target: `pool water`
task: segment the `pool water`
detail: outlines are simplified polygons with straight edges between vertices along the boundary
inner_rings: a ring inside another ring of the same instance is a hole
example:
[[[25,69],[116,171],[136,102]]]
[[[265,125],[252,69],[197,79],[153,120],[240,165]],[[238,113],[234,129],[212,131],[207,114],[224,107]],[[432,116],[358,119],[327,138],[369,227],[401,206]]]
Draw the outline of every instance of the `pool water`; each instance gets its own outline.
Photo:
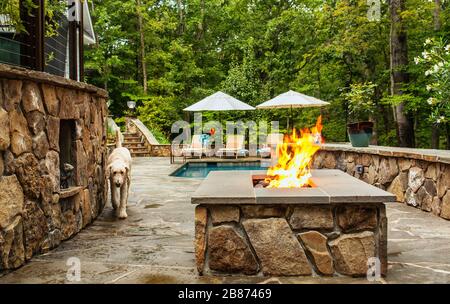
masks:
[[[187,163],[181,167],[171,174],[171,176],[191,178],[204,178],[212,171],[217,171],[256,170],[267,170],[267,165],[259,162],[209,162],[207,163]]]

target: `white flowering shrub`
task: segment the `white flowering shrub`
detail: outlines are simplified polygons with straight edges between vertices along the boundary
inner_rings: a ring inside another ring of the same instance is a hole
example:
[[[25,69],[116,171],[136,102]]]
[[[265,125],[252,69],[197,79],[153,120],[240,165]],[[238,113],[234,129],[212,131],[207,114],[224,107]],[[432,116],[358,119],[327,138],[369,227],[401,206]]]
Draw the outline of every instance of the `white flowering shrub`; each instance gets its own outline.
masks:
[[[427,101],[432,110],[431,119],[434,123],[440,124],[449,123],[450,121],[450,44],[441,39],[430,39],[425,40],[422,56],[416,57],[414,60],[416,64],[422,65],[426,68],[425,75],[428,80],[429,80],[426,88],[430,96]]]

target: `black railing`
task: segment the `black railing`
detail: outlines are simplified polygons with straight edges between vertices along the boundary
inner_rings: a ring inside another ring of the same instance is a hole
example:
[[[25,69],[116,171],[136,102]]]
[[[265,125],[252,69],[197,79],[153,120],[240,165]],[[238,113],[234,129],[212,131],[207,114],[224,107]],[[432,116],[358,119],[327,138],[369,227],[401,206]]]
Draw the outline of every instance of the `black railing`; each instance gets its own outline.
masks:
[[[31,7],[25,7],[25,1],[19,0],[19,5],[17,8],[20,13],[20,23],[23,25],[20,34],[12,24],[8,15],[4,12],[0,12],[0,63],[4,63],[39,71],[44,71],[52,74],[69,78],[76,80],[83,80],[83,5],[77,5],[79,19],[75,17],[74,21],[69,21],[64,11],[53,15],[52,20],[46,17],[45,0],[32,0],[33,4]],[[58,0],[66,3],[68,0]],[[80,0],[72,0],[75,3]]]
[[[28,44],[22,42],[18,39],[15,39],[14,35],[0,32],[0,63],[2,63],[30,68],[29,66],[25,65],[25,62],[28,61],[32,62],[35,61],[35,57],[22,53],[21,49],[26,48],[31,48],[32,46]]]
[[[60,76],[70,76],[70,73],[66,73],[67,63],[69,59],[69,55],[67,52],[69,29],[69,23],[65,17],[63,16],[58,19],[58,26],[56,30],[54,35],[45,37],[44,44],[44,55],[45,65],[44,70],[49,73]],[[75,79],[77,77],[69,77]]]

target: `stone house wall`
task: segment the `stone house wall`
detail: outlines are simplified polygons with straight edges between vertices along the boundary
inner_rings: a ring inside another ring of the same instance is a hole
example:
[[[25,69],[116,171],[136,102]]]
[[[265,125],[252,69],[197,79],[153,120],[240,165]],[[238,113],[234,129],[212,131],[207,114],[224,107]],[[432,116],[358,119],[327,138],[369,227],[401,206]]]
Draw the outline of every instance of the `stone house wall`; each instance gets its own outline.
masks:
[[[324,146],[316,155],[313,164],[313,168],[339,169],[366,182],[396,195],[398,201],[436,215],[448,220],[450,219],[450,159],[442,158],[433,154],[423,153],[417,149],[408,149],[394,148],[390,149],[386,148],[381,149],[341,147],[342,145],[331,145]]]
[[[20,267],[35,254],[48,251],[74,235],[91,222],[101,213],[106,201],[107,185],[104,173],[106,161],[106,125],[107,109],[106,104],[107,92],[92,86],[43,73],[0,65],[0,271]],[[70,135],[72,146],[63,150],[71,151],[74,168],[70,188],[61,190],[60,157],[60,126],[63,121],[70,121],[74,127]]]

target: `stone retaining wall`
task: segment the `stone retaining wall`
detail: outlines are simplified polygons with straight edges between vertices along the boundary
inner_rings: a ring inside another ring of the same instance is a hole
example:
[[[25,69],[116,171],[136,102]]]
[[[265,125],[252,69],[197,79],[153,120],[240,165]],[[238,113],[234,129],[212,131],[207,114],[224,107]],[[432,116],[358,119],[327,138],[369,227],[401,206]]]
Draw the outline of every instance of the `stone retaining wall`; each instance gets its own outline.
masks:
[[[157,145],[151,145],[150,148],[151,153],[149,154],[153,157],[170,157],[170,153],[171,145],[169,144],[161,144]]]
[[[395,194],[398,201],[434,214],[445,219],[450,219],[450,159],[447,155],[449,151],[441,151],[410,149],[392,148],[385,147],[355,148],[345,145],[326,145],[316,154],[313,165],[314,168],[320,168],[339,169],[368,183]]]
[[[367,276],[368,263],[376,263],[374,257],[379,258],[381,275],[387,275],[387,221],[384,204],[350,204],[331,204],[314,205],[308,204],[286,205],[197,205],[195,212],[195,242],[197,270],[201,274],[235,274],[277,276],[319,275],[324,276],[342,275],[353,276]]]
[[[105,121],[107,114],[106,101],[108,93],[95,87],[43,73],[0,65],[0,270],[13,269],[22,265],[35,254],[45,252],[55,247],[78,232],[100,214],[106,202],[107,186],[104,174],[106,159],[106,134]],[[71,188],[61,190],[60,181],[60,123],[63,119],[73,123],[72,144],[70,149],[74,167]]]

